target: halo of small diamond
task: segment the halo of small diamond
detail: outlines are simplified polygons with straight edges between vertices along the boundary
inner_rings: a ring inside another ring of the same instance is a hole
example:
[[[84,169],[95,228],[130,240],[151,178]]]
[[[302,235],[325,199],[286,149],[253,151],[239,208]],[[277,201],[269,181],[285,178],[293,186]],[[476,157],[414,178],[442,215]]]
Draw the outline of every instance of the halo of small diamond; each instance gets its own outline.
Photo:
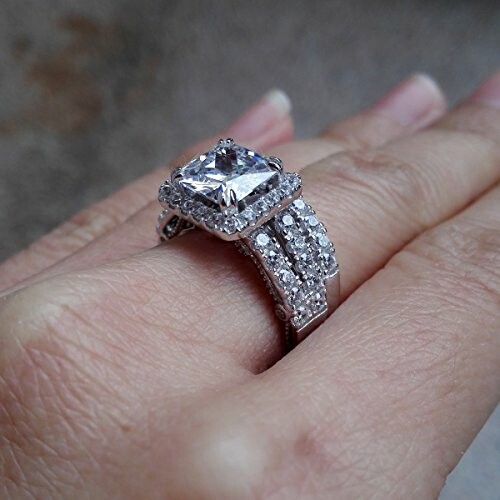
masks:
[[[275,159],[263,157],[227,139],[210,151],[211,157],[201,156],[185,166],[175,170],[171,178],[160,186],[158,198],[165,211],[160,215],[158,229],[168,235],[167,231],[174,235],[183,229],[179,224],[195,225],[214,233],[225,240],[235,240],[239,248],[257,264],[271,292],[278,303],[277,314],[285,321],[289,321],[296,330],[305,327],[328,310],[326,291],[326,280],[337,274],[338,266],[334,254],[335,250],[326,233],[326,229],[316,216],[314,211],[301,197],[301,179],[298,174],[283,172],[280,162]],[[272,180],[268,175],[268,167],[273,169]],[[199,163],[210,160],[210,165]]]
[[[278,185],[239,212],[222,213],[217,209],[204,204],[194,199],[191,192],[183,190],[172,181],[167,181],[160,186],[158,199],[164,208],[181,211],[182,215],[186,217],[196,224],[211,230],[215,229],[229,235],[243,231],[257,224],[259,220],[269,215],[271,211],[286,204],[285,202],[292,198],[295,193],[301,189],[301,177],[295,173],[285,173],[280,176]]]

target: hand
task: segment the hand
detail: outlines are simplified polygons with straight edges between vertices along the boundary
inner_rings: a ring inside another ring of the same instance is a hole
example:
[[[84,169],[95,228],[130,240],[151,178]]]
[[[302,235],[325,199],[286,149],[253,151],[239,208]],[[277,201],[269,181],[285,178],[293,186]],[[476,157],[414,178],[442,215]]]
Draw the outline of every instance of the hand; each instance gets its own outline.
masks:
[[[138,181],[7,263],[1,268],[7,286],[0,308],[0,368],[1,498],[68,498],[430,498],[436,496],[446,476],[497,403],[500,391],[500,208],[500,75],[494,76],[459,107],[446,113],[442,94],[430,80],[419,75],[404,82],[376,105],[308,140],[289,142],[292,122],[286,113],[268,130],[273,150],[290,170],[302,170],[305,196],[326,224],[336,244],[341,271],[342,305],[330,318],[293,351],[285,356],[269,298],[251,263],[231,246],[198,230],[158,247],[153,229],[158,206],[152,199],[165,170]],[[105,230],[96,229],[95,214],[108,213]],[[86,228],[75,237],[75,226],[84,220]],[[51,249],[48,260],[38,258],[43,249]],[[256,142],[233,133],[239,142]]]

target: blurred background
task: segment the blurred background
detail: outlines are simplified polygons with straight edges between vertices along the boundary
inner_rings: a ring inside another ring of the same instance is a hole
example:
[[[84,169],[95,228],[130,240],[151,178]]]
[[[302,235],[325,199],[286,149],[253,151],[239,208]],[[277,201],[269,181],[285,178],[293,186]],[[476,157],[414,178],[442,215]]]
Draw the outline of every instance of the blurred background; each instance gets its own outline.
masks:
[[[416,71],[428,72],[438,80],[453,103],[500,65],[500,2],[496,1],[435,0],[395,1],[369,0],[360,1],[278,0],[271,1],[67,0],[1,0],[0,13],[0,261],[9,256],[85,206],[169,159],[190,143],[226,126],[241,110],[273,86],[283,88],[292,98],[298,136],[305,136],[373,101],[398,80]],[[446,499],[500,498],[500,414],[498,410],[449,480],[441,496]],[[151,198],[157,194],[153,185]]]

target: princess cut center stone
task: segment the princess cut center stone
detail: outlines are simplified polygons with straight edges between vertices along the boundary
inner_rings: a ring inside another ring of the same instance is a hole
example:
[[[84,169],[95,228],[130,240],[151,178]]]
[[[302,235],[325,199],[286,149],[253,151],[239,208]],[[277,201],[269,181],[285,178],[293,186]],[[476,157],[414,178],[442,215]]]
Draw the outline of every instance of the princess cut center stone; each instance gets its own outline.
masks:
[[[252,151],[236,144],[223,141],[210,151],[194,159],[180,170],[179,177],[179,184],[184,188],[190,190],[205,199],[222,207],[236,206],[251,195],[266,191],[266,187],[275,184],[280,174],[269,165],[267,159]]]

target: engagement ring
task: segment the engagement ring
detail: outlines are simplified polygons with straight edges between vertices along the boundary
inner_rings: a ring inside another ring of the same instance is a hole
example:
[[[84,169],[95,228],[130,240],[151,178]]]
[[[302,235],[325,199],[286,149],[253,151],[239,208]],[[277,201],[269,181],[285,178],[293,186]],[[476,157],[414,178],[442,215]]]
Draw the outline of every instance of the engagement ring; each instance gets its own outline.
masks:
[[[275,157],[266,157],[237,144],[231,139],[221,139],[214,148],[173,171],[171,177],[160,186],[159,201],[164,209],[159,216],[157,230],[162,239],[170,239],[196,227],[200,228],[226,241],[233,241],[243,253],[251,258],[257,267],[276,303],[275,312],[284,325],[287,346],[291,348],[301,341],[332,313],[339,303],[339,269],[334,253],[334,247],[327,236],[325,227],[318,219],[313,209],[303,200],[301,178],[297,173],[284,172],[281,160]]]

